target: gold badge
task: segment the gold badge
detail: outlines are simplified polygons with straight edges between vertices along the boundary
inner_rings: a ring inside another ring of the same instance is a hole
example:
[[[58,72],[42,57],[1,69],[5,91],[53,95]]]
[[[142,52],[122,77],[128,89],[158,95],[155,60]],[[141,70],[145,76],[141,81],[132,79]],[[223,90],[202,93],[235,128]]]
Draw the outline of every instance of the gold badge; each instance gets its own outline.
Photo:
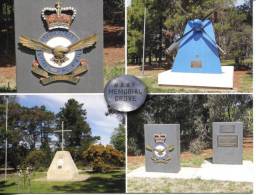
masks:
[[[168,145],[165,143],[166,139],[166,134],[158,133],[160,134],[154,134],[154,138],[153,138],[155,142],[154,146],[152,146],[146,145],[146,150],[153,153],[151,159],[156,163],[161,163],[166,164],[172,159],[170,156],[170,154],[174,149],[173,145]]]

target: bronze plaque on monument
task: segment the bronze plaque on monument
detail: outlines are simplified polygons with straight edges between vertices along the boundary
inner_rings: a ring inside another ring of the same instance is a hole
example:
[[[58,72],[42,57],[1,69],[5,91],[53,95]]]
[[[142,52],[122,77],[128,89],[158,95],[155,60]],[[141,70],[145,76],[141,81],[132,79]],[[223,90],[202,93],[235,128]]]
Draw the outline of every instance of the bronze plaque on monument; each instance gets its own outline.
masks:
[[[234,133],[235,131],[235,126],[233,125],[222,125],[224,126],[220,126],[220,133]]]
[[[221,135],[217,137],[217,146],[220,147],[238,147],[238,136],[234,135]]]
[[[201,68],[202,66],[202,64],[200,60],[195,60],[191,62],[191,67],[194,68]]]

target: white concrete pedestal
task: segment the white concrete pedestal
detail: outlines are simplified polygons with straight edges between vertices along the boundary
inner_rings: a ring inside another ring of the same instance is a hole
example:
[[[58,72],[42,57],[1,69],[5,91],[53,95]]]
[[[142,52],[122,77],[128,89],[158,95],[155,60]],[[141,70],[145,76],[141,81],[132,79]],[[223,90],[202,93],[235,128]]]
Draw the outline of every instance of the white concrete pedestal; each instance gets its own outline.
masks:
[[[221,181],[244,182],[253,182],[255,179],[255,167],[252,161],[243,161],[243,165],[236,165],[214,164],[207,161],[204,161],[200,168],[185,167],[181,167],[181,168],[180,172],[176,173],[167,173],[151,172],[147,172],[145,171],[145,167],[141,167],[132,171],[126,175],[129,179],[134,178],[141,178],[142,180],[145,178],[158,178],[181,179],[193,179],[212,180]]]
[[[222,88],[233,89],[233,87],[234,67],[230,66],[223,66],[222,69],[222,73],[220,74],[199,73],[190,73],[172,72],[172,70],[169,70],[159,74],[158,77],[158,85],[180,86],[200,87],[217,88]]]
[[[78,169],[77,168],[74,162],[70,153],[71,152],[65,151],[57,151],[50,166],[47,173],[47,180],[50,181],[71,181],[76,179],[79,175]]]

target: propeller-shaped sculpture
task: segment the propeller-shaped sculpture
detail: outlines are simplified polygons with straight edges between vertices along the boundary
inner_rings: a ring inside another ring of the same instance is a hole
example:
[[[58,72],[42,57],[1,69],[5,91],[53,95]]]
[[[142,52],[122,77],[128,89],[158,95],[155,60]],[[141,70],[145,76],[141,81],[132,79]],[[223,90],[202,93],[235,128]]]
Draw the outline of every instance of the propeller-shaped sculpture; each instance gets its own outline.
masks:
[[[221,8],[217,7],[216,7],[201,20],[202,19],[196,19],[192,21],[192,29],[184,34],[178,39],[173,43],[171,44],[169,48],[167,48],[165,52],[167,54],[165,55],[170,55],[173,50],[178,48],[182,40],[193,31],[196,32],[201,32],[205,34],[211,41],[214,45],[215,44],[218,49],[224,54],[226,54],[224,50],[210,37],[204,29],[206,26],[204,25],[204,21],[210,17],[215,11]],[[177,2],[177,5],[181,8],[182,12],[186,13],[186,11],[182,8],[181,4]]]

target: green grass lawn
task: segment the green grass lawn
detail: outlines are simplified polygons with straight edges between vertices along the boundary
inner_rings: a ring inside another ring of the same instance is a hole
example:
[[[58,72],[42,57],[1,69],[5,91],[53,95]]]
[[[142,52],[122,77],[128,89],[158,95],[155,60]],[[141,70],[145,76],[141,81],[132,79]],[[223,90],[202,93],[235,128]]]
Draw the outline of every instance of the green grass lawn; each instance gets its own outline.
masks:
[[[34,180],[41,178],[46,178],[46,173],[41,173],[37,172],[33,174],[31,181],[31,188],[27,187],[24,187],[22,181],[17,179],[17,175],[12,175],[8,177],[7,183],[0,179],[0,193],[125,193],[125,174],[124,170],[122,171],[117,171],[110,173],[85,173],[91,175],[87,180],[78,182],[49,182],[45,180]]]
[[[198,155],[192,154],[192,157],[189,159],[183,159],[182,157],[181,162],[181,166],[184,167],[201,167],[201,163],[202,165],[205,160],[206,160],[204,156],[200,155]]]
[[[107,82],[114,78],[125,74],[125,69],[124,64],[120,63],[114,66],[109,66],[105,65],[104,68],[104,83],[107,84]]]

